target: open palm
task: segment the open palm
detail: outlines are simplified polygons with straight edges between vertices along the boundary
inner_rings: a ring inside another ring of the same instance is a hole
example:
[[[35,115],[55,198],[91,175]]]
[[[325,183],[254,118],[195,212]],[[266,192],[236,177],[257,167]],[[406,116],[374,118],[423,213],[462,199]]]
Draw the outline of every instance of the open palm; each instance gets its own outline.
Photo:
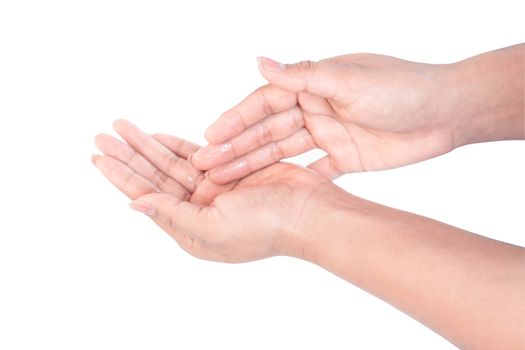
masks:
[[[318,208],[326,197],[327,191],[338,192],[338,188],[313,171],[290,164],[277,163],[238,181],[225,185],[218,185],[207,179],[200,170],[194,169],[185,158],[198,149],[197,145],[169,135],[147,135],[128,121],[118,120],[113,126],[127,144],[107,134],[98,135],[94,142],[104,155],[94,157],[94,163],[112,183],[134,201],[135,206],[148,206],[142,210],[177,241],[182,248],[195,256],[210,260],[235,262],[252,260],[278,254],[294,254],[307,234],[307,229],[320,213]]]

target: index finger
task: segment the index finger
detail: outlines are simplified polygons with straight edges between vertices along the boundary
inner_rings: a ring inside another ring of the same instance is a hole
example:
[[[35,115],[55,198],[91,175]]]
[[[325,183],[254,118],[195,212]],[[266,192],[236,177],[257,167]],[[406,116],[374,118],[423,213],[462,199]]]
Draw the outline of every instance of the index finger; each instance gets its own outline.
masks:
[[[205,136],[208,141],[213,144],[221,143],[239,134],[250,126],[270,115],[288,110],[297,104],[297,93],[288,91],[271,85],[266,85],[259,88],[253,92],[237,105],[224,113],[206,130]]]

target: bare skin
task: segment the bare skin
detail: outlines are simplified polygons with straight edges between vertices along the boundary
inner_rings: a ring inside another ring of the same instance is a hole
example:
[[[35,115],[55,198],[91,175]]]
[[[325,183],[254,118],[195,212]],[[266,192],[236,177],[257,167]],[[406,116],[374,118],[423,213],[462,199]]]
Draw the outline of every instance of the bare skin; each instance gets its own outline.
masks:
[[[433,220],[373,203],[347,193],[329,181],[345,172],[383,169],[404,165],[438,155],[467,143],[524,138],[524,44],[482,55],[448,66],[423,65],[377,55],[352,55],[316,63],[312,62],[285,66],[266,59],[261,59],[260,70],[272,84],[261,88],[220,118],[206,133],[212,143],[204,148],[169,135],[148,135],[127,121],[119,120],[113,125],[126,144],[109,135],[98,135],[95,141],[103,155],[93,155],[93,162],[114,185],[132,199],[131,207],[149,216],[190,254],[203,259],[226,262],[243,262],[279,255],[292,256],[313,262],[377,296],[423,323],[462,349],[523,349],[525,345],[525,249],[477,235]],[[329,154],[309,167],[315,170],[279,162],[281,158],[301,153],[319,146]],[[341,77],[352,78],[352,83],[345,83]]]
[[[488,141],[525,138],[524,116],[525,56],[525,44],[515,46],[487,53],[452,64],[440,65],[416,63],[386,56],[370,54],[354,54],[327,59],[318,62],[306,61],[296,64],[284,65],[266,58],[259,58],[259,69],[270,85],[262,86],[220,117],[205,133],[210,144],[193,155],[192,162],[195,167],[210,171],[209,177],[217,183],[227,183],[282,159],[316,148],[324,150],[328,155],[308,166],[326,177],[332,179],[345,173],[389,169],[417,162],[443,154],[465,144]]]
[[[318,211],[326,204],[326,210],[331,210],[331,203],[344,192],[329,181],[311,170],[306,170],[290,164],[278,164],[238,181],[225,185],[217,185],[202,175],[202,171],[193,168],[186,159],[187,155],[197,150],[198,146],[172,136],[164,135],[149,136],[127,121],[121,120],[114,123],[115,129],[128,144],[122,142],[107,134],[98,135],[95,142],[104,156],[93,156],[94,163],[111,182],[133,200],[132,207],[151,216],[159,226],[173,236],[180,245],[191,254],[203,259],[226,262],[241,262],[264,258],[282,253],[288,248],[294,246],[287,243],[292,238],[286,233],[299,231],[295,227],[307,217],[313,220],[324,211]],[[238,216],[256,209],[257,215],[238,221]],[[150,209],[152,203],[159,205]],[[308,207],[315,202],[315,208]],[[170,208],[177,208],[177,214]],[[188,177],[196,180],[188,182]]]
[[[199,147],[174,136],[162,135],[149,136],[130,123],[122,120],[115,123],[115,128],[128,145],[109,135],[97,135],[96,144],[104,155],[94,155],[93,161],[103,174],[119,189],[132,199],[131,207],[149,216],[187,252],[199,258],[223,262],[244,262],[279,255],[292,256],[315,263],[379,297],[418,320],[463,349],[522,349],[525,339],[525,249],[487,238],[426,218],[373,203],[347,193],[314,171],[291,164],[277,163],[227,185],[216,185],[189,164],[186,157]]]

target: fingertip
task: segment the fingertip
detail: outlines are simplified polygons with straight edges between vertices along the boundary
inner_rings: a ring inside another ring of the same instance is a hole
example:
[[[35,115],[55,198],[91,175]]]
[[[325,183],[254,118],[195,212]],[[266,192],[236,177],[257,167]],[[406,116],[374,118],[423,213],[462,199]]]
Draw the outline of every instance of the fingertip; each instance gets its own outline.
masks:
[[[96,167],[97,163],[96,164],[97,161],[100,157],[101,156],[97,154],[93,154],[92,156],[91,154],[91,160],[92,162]]]
[[[235,110],[229,110],[221,115],[218,119],[205,130],[205,137],[207,141],[211,144],[220,144],[241,133],[245,128],[240,121],[241,119],[239,112]]]
[[[99,134],[94,137],[94,142],[97,148],[100,148],[103,143],[110,137],[111,137],[110,135],[103,133]]]
[[[215,123],[208,127],[205,131],[204,136],[207,141],[211,144],[215,144],[223,142],[225,138],[221,136],[221,129],[217,127]]]
[[[142,200],[135,200],[129,203],[129,207],[134,210],[142,213],[151,217],[155,217],[157,213],[154,207],[151,203],[146,202]]]
[[[200,168],[200,150],[202,149],[198,149],[198,150],[188,156],[187,161],[194,167],[201,170],[204,170]]]
[[[134,199],[130,204],[133,203],[139,203],[152,207],[157,207],[158,201],[160,199],[165,195],[168,195],[164,193],[153,192],[149,192],[151,193],[146,193],[139,196]]]
[[[205,130],[204,135],[205,139],[210,143],[212,143],[213,139],[214,139],[213,130],[211,130],[211,127],[209,127]]]
[[[167,146],[169,145],[171,136],[167,135],[168,134],[156,133],[149,135],[158,142],[164,145],[165,147],[169,148],[171,148]],[[170,150],[174,151],[171,149],[170,149]]]
[[[120,130],[122,130],[122,128],[126,127],[126,126],[131,124],[128,120],[124,119],[120,118],[122,119],[116,119],[113,123],[113,129],[118,132]]]
[[[220,184],[220,182],[218,182],[216,178],[215,172],[212,168],[212,170],[206,171],[204,174],[205,179],[206,179],[216,184]]]
[[[113,129],[117,129],[124,121],[125,123],[125,119],[117,119],[113,121],[112,125]]]
[[[191,164],[196,168],[202,170],[208,170],[227,163],[231,161],[235,158],[235,153],[233,149],[233,145],[229,142],[219,144],[209,144],[199,149],[192,154],[191,160]]]
[[[200,170],[209,170],[211,167],[208,166],[207,161],[209,157],[204,156],[206,152],[203,147],[195,152],[191,155],[190,156],[188,160],[193,167]]]
[[[262,64],[263,57],[262,56],[258,56],[256,57],[257,67],[260,73],[264,76],[264,71],[265,71],[262,65]]]
[[[100,140],[103,136],[103,134],[97,134],[93,139],[93,141],[96,147],[98,148],[98,146],[100,142]]]
[[[282,83],[281,81],[286,68],[286,65],[280,63],[272,60],[265,57],[257,57],[258,67],[259,72],[262,76],[270,85],[277,86],[282,88]],[[265,63],[269,61],[275,62],[275,64],[271,63],[270,67]],[[270,68],[274,66],[276,68]],[[289,91],[295,91],[294,89]]]
[[[107,145],[106,137],[104,134],[100,134],[96,136],[95,135],[94,142],[95,146],[100,152],[104,153],[105,146]]]
[[[257,59],[259,69],[264,71],[275,72],[280,72],[284,71],[285,67],[285,65],[279,62],[269,58],[261,56],[256,57],[256,61]]]
[[[186,159],[189,163],[189,164],[193,166],[192,159],[194,155],[197,152],[192,152],[194,153],[189,154]]]
[[[228,173],[223,171],[219,171],[215,169],[211,169],[204,174],[206,179],[218,185],[224,185],[236,180],[236,179],[232,177],[232,174],[228,174]]]

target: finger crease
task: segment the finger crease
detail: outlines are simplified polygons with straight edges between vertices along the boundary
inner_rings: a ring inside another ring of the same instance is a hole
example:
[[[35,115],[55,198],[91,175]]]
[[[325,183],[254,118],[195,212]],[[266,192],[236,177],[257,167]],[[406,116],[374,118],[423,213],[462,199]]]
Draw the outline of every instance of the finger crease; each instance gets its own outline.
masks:
[[[270,155],[273,161],[276,162],[277,162],[283,158],[283,154],[282,149],[279,143],[280,142],[274,142],[269,145],[270,149]]]
[[[266,114],[264,115],[270,115],[274,113],[273,109],[268,100],[265,94],[261,91],[260,93],[261,97],[260,103],[264,113]]]
[[[158,169],[155,169],[154,173],[153,171],[152,179],[151,181],[154,186],[160,189],[164,186],[168,178],[168,177],[165,173]]]
[[[180,158],[172,154],[167,154],[165,157],[164,161],[166,172],[167,174],[171,174],[177,165],[180,161]]]

